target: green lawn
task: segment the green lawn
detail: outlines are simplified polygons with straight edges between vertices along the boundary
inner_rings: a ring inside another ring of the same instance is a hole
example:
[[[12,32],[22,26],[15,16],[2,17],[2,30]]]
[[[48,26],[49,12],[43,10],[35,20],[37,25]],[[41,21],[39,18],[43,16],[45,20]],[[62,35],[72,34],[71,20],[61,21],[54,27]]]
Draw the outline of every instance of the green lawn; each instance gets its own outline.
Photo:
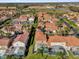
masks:
[[[74,56],[69,50],[69,59],[79,59],[79,56]]]
[[[58,57],[57,56],[53,56],[43,55],[43,56],[40,54],[32,54],[28,56],[23,59],[58,59]]]
[[[38,54],[34,54],[32,53],[33,49],[34,43],[30,46],[28,56],[23,59],[53,59],[51,58],[55,59],[59,59],[58,58],[57,56],[53,56],[43,55],[43,57],[40,53]]]
[[[55,56],[43,55],[43,56],[40,54],[31,54],[24,58],[25,59],[59,59],[59,56]],[[69,55],[68,59],[79,59],[79,56],[75,56],[70,52],[69,51]]]
[[[32,51],[33,47],[34,43],[30,46],[28,56],[23,59],[60,59],[60,56],[56,56],[58,55],[55,56],[51,55],[53,56],[47,55],[44,54],[43,57],[40,53],[38,54],[34,54],[32,53],[33,49]],[[79,59],[79,57],[78,56],[74,56],[69,50],[68,52],[69,54],[68,59]]]

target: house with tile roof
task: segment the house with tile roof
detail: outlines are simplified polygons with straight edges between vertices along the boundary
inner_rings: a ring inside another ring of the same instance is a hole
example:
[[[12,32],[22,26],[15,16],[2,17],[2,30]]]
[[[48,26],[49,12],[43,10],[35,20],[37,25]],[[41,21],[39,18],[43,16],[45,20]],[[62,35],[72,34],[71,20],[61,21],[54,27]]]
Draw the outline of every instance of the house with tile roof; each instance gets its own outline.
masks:
[[[48,44],[46,42],[46,37],[42,31],[38,29],[36,32],[35,37],[35,50],[36,52],[39,47],[40,49],[41,44],[46,44],[44,45]]]
[[[35,39],[35,43],[36,41],[35,45],[35,49],[36,51],[38,47],[39,48],[42,43],[46,45],[48,48],[52,48],[54,46],[61,46],[65,48],[63,49],[70,50],[74,47],[74,48],[79,47],[79,39],[73,36],[60,36],[56,35],[52,36],[48,36],[48,39],[45,34],[39,30],[37,32],[36,30]],[[39,37],[40,37],[40,38],[39,39]]]
[[[54,24],[54,23],[46,22],[45,24],[46,30],[53,30],[51,31],[56,30],[59,28]]]
[[[56,18],[54,17],[56,16],[52,16],[46,13],[39,12],[41,13],[39,14],[38,15],[38,28],[46,31],[46,33],[53,32],[54,32],[55,35],[56,31],[57,29],[58,31],[58,28],[55,23],[59,20]]]
[[[20,17],[13,20],[14,23],[19,23],[27,21],[28,18],[27,15],[20,15]]]
[[[24,55],[24,54],[26,47],[27,42],[29,37],[29,33],[27,32],[22,33],[24,34],[17,35],[17,37],[15,38],[13,43],[12,46],[15,50],[14,51],[14,55]]]
[[[8,48],[9,42],[10,39],[6,38],[0,38],[0,56],[4,56]]]
[[[27,21],[28,18],[27,15],[21,15],[19,18],[20,21]]]
[[[55,31],[59,29],[58,28],[54,23],[46,22],[44,23],[39,23],[38,26],[39,29],[43,29],[42,30],[45,34],[55,34],[57,32]],[[43,30],[44,30],[45,31],[43,31]]]
[[[67,37],[63,36],[59,36],[55,35],[56,36],[50,36],[48,40],[48,43],[50,47],[55,46],[53,45],[58,45],[62,46],[67,50],[69,50],[73,47],[79,47],[79,39],[73,36],[65,36]]]

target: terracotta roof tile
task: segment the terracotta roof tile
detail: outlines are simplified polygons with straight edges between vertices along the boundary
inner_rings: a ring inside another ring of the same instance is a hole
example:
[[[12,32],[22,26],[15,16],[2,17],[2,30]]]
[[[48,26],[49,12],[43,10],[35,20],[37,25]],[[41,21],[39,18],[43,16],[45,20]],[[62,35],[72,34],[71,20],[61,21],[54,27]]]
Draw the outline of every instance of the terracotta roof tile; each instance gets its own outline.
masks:
[[[69,46],[79,46],[79,39],[75,37],[71,36],[66,36],[68,37],[62,36],[50,36],[49,39],[48,43],[49,41],[50,43],[53,42],[66,42],[66,45]]]
[[[24,33],[17,36],[14,40],[14,42],[18,41],[25,42],[28,38],[29,33],[28,32],[24,32]]]
[[[37,32],[36,30],[35,39],[37,41],[46,41],[46,37],[43,32],[42,33],[39,29]]]
[[[46,28],[49,28],[51,30],[57,30],[58,29],[56,25],[53,23],[46,22],[45,24]]]
[[[22,20],[27,20],[27,15],[22,15],[18,18]]]
[[[8,38],[4,38],[0,39],[0,46],[8,46],[9,40]]]

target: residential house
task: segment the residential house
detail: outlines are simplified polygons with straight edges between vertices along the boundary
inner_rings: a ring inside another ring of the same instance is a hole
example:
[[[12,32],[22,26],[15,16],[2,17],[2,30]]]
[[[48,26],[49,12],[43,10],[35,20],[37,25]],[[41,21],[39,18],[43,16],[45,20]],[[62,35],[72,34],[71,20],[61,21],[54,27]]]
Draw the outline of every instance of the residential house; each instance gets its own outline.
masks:
[[[35,47],[34,51],[37,51],[39,47],[40,49],[43,44],[47,45],[46,44],[46,37],[42,31],[38,29],[37,30],[35,36]]]
[[[43,15],[45,21],[47,21],[51,20],[51,16],[50,15],[46,13],[46,14]]]
[[[35,50],[36,52],[38,48],[43,44],[47,46],[49,48],[53,48],[55,46],[61,46],[65,49],[68,50],[75,49],[77,47],[79,47],[79,39],[73,36],[60,36],[56,35],[52,36],[48,36],[48,39],[45,34],[38,29],[36,32],[35,37]],[[39,39],[39,37],[40,37],[40,38]],[[73,48],[73,47],[74,47],[75,48]]]
[[[45,24],[45,28],[46,32],[51,32],[55,34],[57,29],[59,28],[55,25],[55,23],[46,22]]]
[[[27,15],[22,15],[19,17],[19,21],[23,21],[21,22],[26,21],[27,21],[28,18]]]
[[[15,24],[16,23],[19,23],[27,21],[27,17],[28,19],[27,15],[21,15],[20,17],[13,20]]]
[[[55,23],[57,22],[57,19],[55,18],[55,16],[50,16],[49,14],[46,13],[43,13],[43,15],[41,13],[40,14],[38,14],[39,17],[38,17],[38,21],[39,23],[38,23],[38,28],[41,29],[44,28],[44,30],[46,30],[46,32],[52,31],[51,32],[54,32],[54,34],[58,28]],[[41,15],[42,17],[40,17]],[[45,28],[44,28],[45,27]]]
[[[79,39],[75,37],[71,36],[65,36],[67,37],[63,36],[59,36],[55,35],[56,36],[49,36],[48,43],[50,46],[51,47],[53,47],[55,45],[63,46],[66,50],[69,50],[73,47],[79,47],[79,42],[78,44],[79,40]]]
[[[9,42],[10,39],[6,38],[0,38],[0,56],[4,56],[8,48]]]
[[[17,36],[14,40],[13,44],[12,45],[13,49],[16,49],[14,51],[14,55],[24,55],[25,49],[26,49],[26,45],[28,41],[29,35],[28,37],[29,33],[27,32],[22,33],[24,34],[17,35]]]

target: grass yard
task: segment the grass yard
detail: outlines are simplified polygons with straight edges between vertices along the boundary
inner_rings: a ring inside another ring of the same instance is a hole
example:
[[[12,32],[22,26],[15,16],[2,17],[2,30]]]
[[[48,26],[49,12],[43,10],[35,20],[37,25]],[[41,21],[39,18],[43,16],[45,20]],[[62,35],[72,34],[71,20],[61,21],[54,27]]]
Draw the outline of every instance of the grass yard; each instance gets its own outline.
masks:
[[[53,56],[43,55],[43,56],[40,54],[32,54],[28,56],[23,59],[58,59],[58,56]]]
[[[53,56],[43,55],[43,56],[40,54],[31,54],[24,58],[25,59],[60,59],[59,56]],[[70,52],[69,51],[69,55],[68,59],[79,59],[79,56],[75,56]]]
[[[43,55],[43,56],[40,54],[34,54],[32,53],[33,49],[34,43],[30,46],[28,56],[23,59],[53,59],[51,58],[55,59],[59,59],[58,58],[57,56],[53,56]]]
[[[68,50],[69,54],[69,59],[79,59],[79,56],[75,56],[69,51]]]
[[[33,45],[35,44],[32,44],[29,49],[29,51],[28,56],[23,59],[61,59],[59,55],[58,57],[57,55],[55,56],[51,55],[53,56],[49,55],[45,55],[44,53],[43,57],[41,54],[34,54],[32,53],[33,49]],[[79,56],[74,56],[69,50],[68,52],[69,54],[68,59],[79,59]]]

